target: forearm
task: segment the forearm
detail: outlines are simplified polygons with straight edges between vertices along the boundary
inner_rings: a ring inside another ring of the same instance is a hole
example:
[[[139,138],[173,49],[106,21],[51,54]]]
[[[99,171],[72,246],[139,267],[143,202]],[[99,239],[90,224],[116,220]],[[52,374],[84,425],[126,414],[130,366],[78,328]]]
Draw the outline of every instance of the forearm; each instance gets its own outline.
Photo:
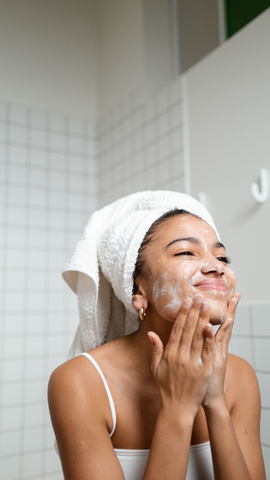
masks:
[[[237,439],[231,417],[225,401],[224,400],[224,405],[214,410],[205,410],[207,421],[210,441],[213,461],[215,480],[252,480],[251,476],[249,472],[243,455]]]
[[[188,463],[190,444],[194,419],[192,415],[177,408],[161,408],[157,421],[151,445],[149,457],[144,475],[142,480],[185,480]]]

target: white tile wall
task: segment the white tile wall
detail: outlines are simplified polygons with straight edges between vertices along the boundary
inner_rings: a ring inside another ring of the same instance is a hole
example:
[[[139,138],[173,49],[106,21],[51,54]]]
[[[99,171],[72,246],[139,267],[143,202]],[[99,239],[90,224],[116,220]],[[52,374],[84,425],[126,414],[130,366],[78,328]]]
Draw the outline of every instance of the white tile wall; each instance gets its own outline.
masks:
[[[53,434],[48,414],[46,392],[49,375],[54,368],[64,361],[78,322],[76,298],[65,286],[60,274],[64,264],[82,233],[86,220],[96,208],[97,176],[96,127],[86,120],[2,103],[0,107],[0,249],[2,253],[0,271],[0,380],[1,384],[0,415],[0,464],[1,480],[62,479],[60,463],[53,447]]]
[[[261,395],[261,402],[262,406],[261,415],[261,440],[263,448],[263,452],[267,477],[270,478],[270,385],[270,303],[257,305],[244,306],[238,305],[237,312],[230,349],[231,352],[244,358],[252,365],[256,373],[258,379]]]
[[[179,191],[184,191],[183,126],[181,84],[180,77],[176,82],[161,91],[159,95],[145,104],[135,101],[136,95],[132,95],[123,102],[99,123],[99,206],[102,206],[122,196],[144,189],[169,189]]]

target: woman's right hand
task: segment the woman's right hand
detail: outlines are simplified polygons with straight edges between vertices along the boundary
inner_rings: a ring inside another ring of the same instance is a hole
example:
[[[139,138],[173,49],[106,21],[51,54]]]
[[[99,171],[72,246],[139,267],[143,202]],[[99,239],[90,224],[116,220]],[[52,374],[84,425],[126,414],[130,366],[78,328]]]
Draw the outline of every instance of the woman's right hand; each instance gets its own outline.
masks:
[[[162,403],[165,406],[171,407],[176,405],[182,409],[185,409],[185,413],[195,416],[202,402],[207,390],[209,381],[211,377],[213,356],[215,345],[215,339],[212,325],[209,322],[209,306],[203,300],[202,295],[197,295],[193,301],[189,299],[184,301],[174,324],[167,344],[165,350],[161,341],[158,335],[152,331],[148,333],[152,346],[152,360],[151,369],[156,382],[160,390]]]

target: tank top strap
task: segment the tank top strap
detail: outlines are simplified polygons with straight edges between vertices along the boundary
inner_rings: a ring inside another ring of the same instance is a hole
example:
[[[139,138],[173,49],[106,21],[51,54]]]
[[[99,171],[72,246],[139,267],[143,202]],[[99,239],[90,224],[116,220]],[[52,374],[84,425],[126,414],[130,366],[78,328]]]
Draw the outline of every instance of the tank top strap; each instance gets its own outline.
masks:
[[[112,416],[113,423],[113,427],[111,432],[110,433],[110,437],[112,436],[115,430],[116,426],[116,412],[114,403],[109,387],[102,371],[97,363],[91,355],[85,352],[80,354],[77,356],[81,355],[85,356],[94,366],[100,375],[101,378],[105,387],[109,402]]]

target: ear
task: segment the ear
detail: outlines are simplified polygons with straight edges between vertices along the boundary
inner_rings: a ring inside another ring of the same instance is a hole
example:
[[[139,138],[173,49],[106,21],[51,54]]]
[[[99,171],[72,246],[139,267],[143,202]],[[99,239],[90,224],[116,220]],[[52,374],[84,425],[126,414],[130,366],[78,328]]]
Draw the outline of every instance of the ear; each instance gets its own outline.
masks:
[[[139,285],[136,294],[133,294],[132,299],[133,297],[133,304],[136,309],[140,311],[141,307],[144,307],[145,311],[147,309],[148,305],[148,301],[146,293],[141,285]]]

